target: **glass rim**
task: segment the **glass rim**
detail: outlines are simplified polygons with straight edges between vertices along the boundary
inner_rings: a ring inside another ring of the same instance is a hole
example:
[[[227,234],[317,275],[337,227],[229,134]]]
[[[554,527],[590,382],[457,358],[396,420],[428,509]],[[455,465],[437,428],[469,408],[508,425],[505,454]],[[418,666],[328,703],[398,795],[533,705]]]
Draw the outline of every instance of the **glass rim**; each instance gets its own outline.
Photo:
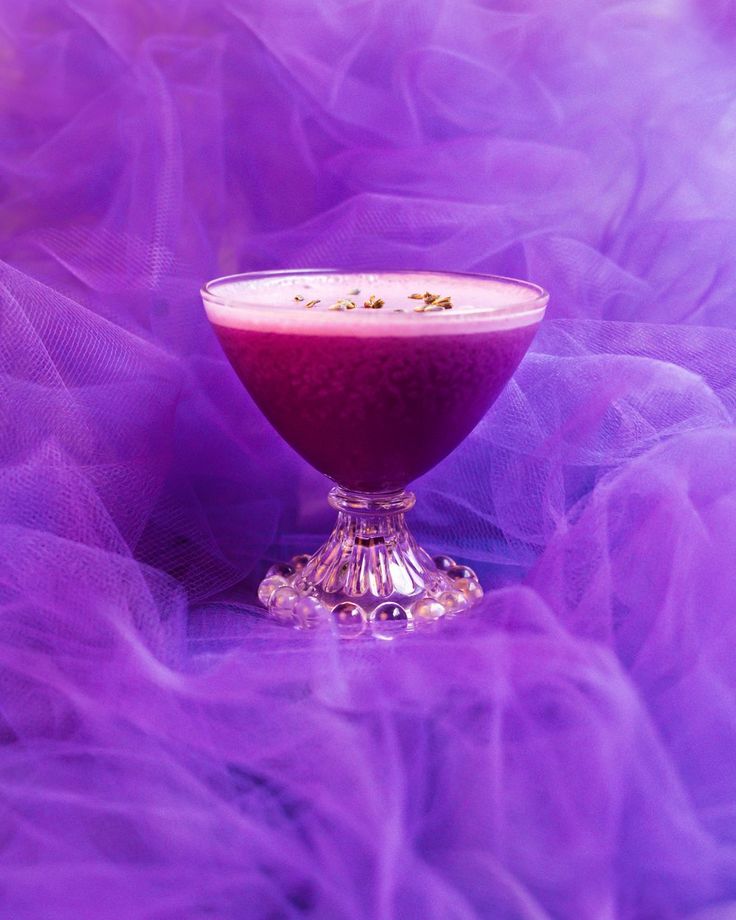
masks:
[[[500,275],[437,270],[411,269],[355,269],[330,267],[332,268],[303,268],[264,270],[236,273],[213,278],[202,285],[200,293],[204,301],[227,307],[241,307],[259,309],[262,305],[244,298],[218,295],[215,289],[219,286],[241,282],[254,281],[283,277],[309,277],[323,275],[404,275],[466,279],[481,282],[499,282],[512,284],[525,289],[531,296],[467,312],[454,314],[450,311],[427,313],[426,317],[460,320],[497,313],[507,318],[545,309],[549,299],[549,293],[541,286],[531,281]],[[407,314],[387,313],[385,317],[391,317],[392,321],[401,320]]]

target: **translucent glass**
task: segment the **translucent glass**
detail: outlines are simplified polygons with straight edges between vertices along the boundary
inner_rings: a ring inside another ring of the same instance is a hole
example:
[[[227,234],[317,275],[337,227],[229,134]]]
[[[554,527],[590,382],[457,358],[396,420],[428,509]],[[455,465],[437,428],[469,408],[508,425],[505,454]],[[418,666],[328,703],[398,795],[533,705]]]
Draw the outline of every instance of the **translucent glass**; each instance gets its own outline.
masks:
[[[359,273],[316,270],[235,275],[210,282],[202,291],[207,312],[233,368],[274,428],[302,457],[336,483],[329,496],[339,518],[327,542],[312,556],[275,566],[261,585],[259,596],[271,615],[286,623],[308,628],[327,621],[349,635],[409,628],[466,610],[483,594],[474,572],[446,557],[431,558],[416,543],[405,525],[405,513],[415,502],[406,487],[455,449],[483,417],[522,359],[543,316],[548,297],[540,287],[526,282],[490,276],[410,272]]]

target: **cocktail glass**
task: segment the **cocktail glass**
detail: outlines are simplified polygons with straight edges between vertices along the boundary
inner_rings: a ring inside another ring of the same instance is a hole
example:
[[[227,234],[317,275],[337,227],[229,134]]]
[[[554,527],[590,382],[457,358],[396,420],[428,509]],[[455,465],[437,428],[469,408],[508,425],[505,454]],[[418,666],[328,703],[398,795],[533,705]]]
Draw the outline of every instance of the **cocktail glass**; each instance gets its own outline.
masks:
[[[416,543],[404,519],[416,500],[406,487],[456,448],[481,420],[524,356],[544,314],[549,295],[535,284],[500,277],[427,272],[354,273],[334,270],[299,270],[233,275],[208,282],[201,291],[208,316],[232,366],[262,412],[292,448],[335,483],[328,500],[338,513],[334,530],[319,550],[271,566],[257,592],[270,617],[287,624],[308,629],[328,622],[343,636],[394,636],[398,630],[418,628],[468,610],[484,593],[474,572],[445,555],[431,557]]]

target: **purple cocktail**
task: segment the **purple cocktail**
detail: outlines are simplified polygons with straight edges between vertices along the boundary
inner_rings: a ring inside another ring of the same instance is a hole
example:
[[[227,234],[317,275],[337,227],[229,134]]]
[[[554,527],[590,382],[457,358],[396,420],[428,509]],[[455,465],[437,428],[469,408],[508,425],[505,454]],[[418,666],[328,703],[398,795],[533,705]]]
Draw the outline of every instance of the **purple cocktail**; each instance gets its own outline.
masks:
[[[462,610],[483,593],[472,571],[442,556],[432,562],[407,532],[403,513],[413,505],[413,496],[403,489],[458,446],[485,414],[525,354],[545,310],[547,295],[535,285],[501,278],[427,273],[353,274],[317,271],[234,276],[209,283],[203,293],[208,315],[231,363],[260,409],[286,441],[311,464],[336,482],[330,501],[339,511],[337,528],[316,555],[275,566],[261,586],[260,597],[275,617],[304,626],[331,618],[344,634],[408,626]]]

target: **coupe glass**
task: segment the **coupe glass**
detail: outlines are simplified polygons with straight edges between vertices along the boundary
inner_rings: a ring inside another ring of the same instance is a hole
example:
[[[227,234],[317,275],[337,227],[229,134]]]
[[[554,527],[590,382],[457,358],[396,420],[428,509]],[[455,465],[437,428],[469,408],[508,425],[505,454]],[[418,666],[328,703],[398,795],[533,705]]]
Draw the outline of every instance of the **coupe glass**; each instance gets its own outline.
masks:
[[[335,482],[328,499],[338,513],[334,530],[318,550],[272,566],[259,586],[258,597],[272,618],[306,629],[327,621],[345,638],[367,633],[380,637],[394,636],[397,630],[418,628],[468,610],[484,593],[473,570],[444,555],[431,558],[416,542],[404,521],[416,498],[406,487],[456,448],[484,416],[521,361],[544,314],[549,295],[532,283],[499,277],[427,272],[354,273],[334,270],[299,270],[233,275],[208,282],[201,291],[208,317],[236,373],[273,427],[308,462]]]

